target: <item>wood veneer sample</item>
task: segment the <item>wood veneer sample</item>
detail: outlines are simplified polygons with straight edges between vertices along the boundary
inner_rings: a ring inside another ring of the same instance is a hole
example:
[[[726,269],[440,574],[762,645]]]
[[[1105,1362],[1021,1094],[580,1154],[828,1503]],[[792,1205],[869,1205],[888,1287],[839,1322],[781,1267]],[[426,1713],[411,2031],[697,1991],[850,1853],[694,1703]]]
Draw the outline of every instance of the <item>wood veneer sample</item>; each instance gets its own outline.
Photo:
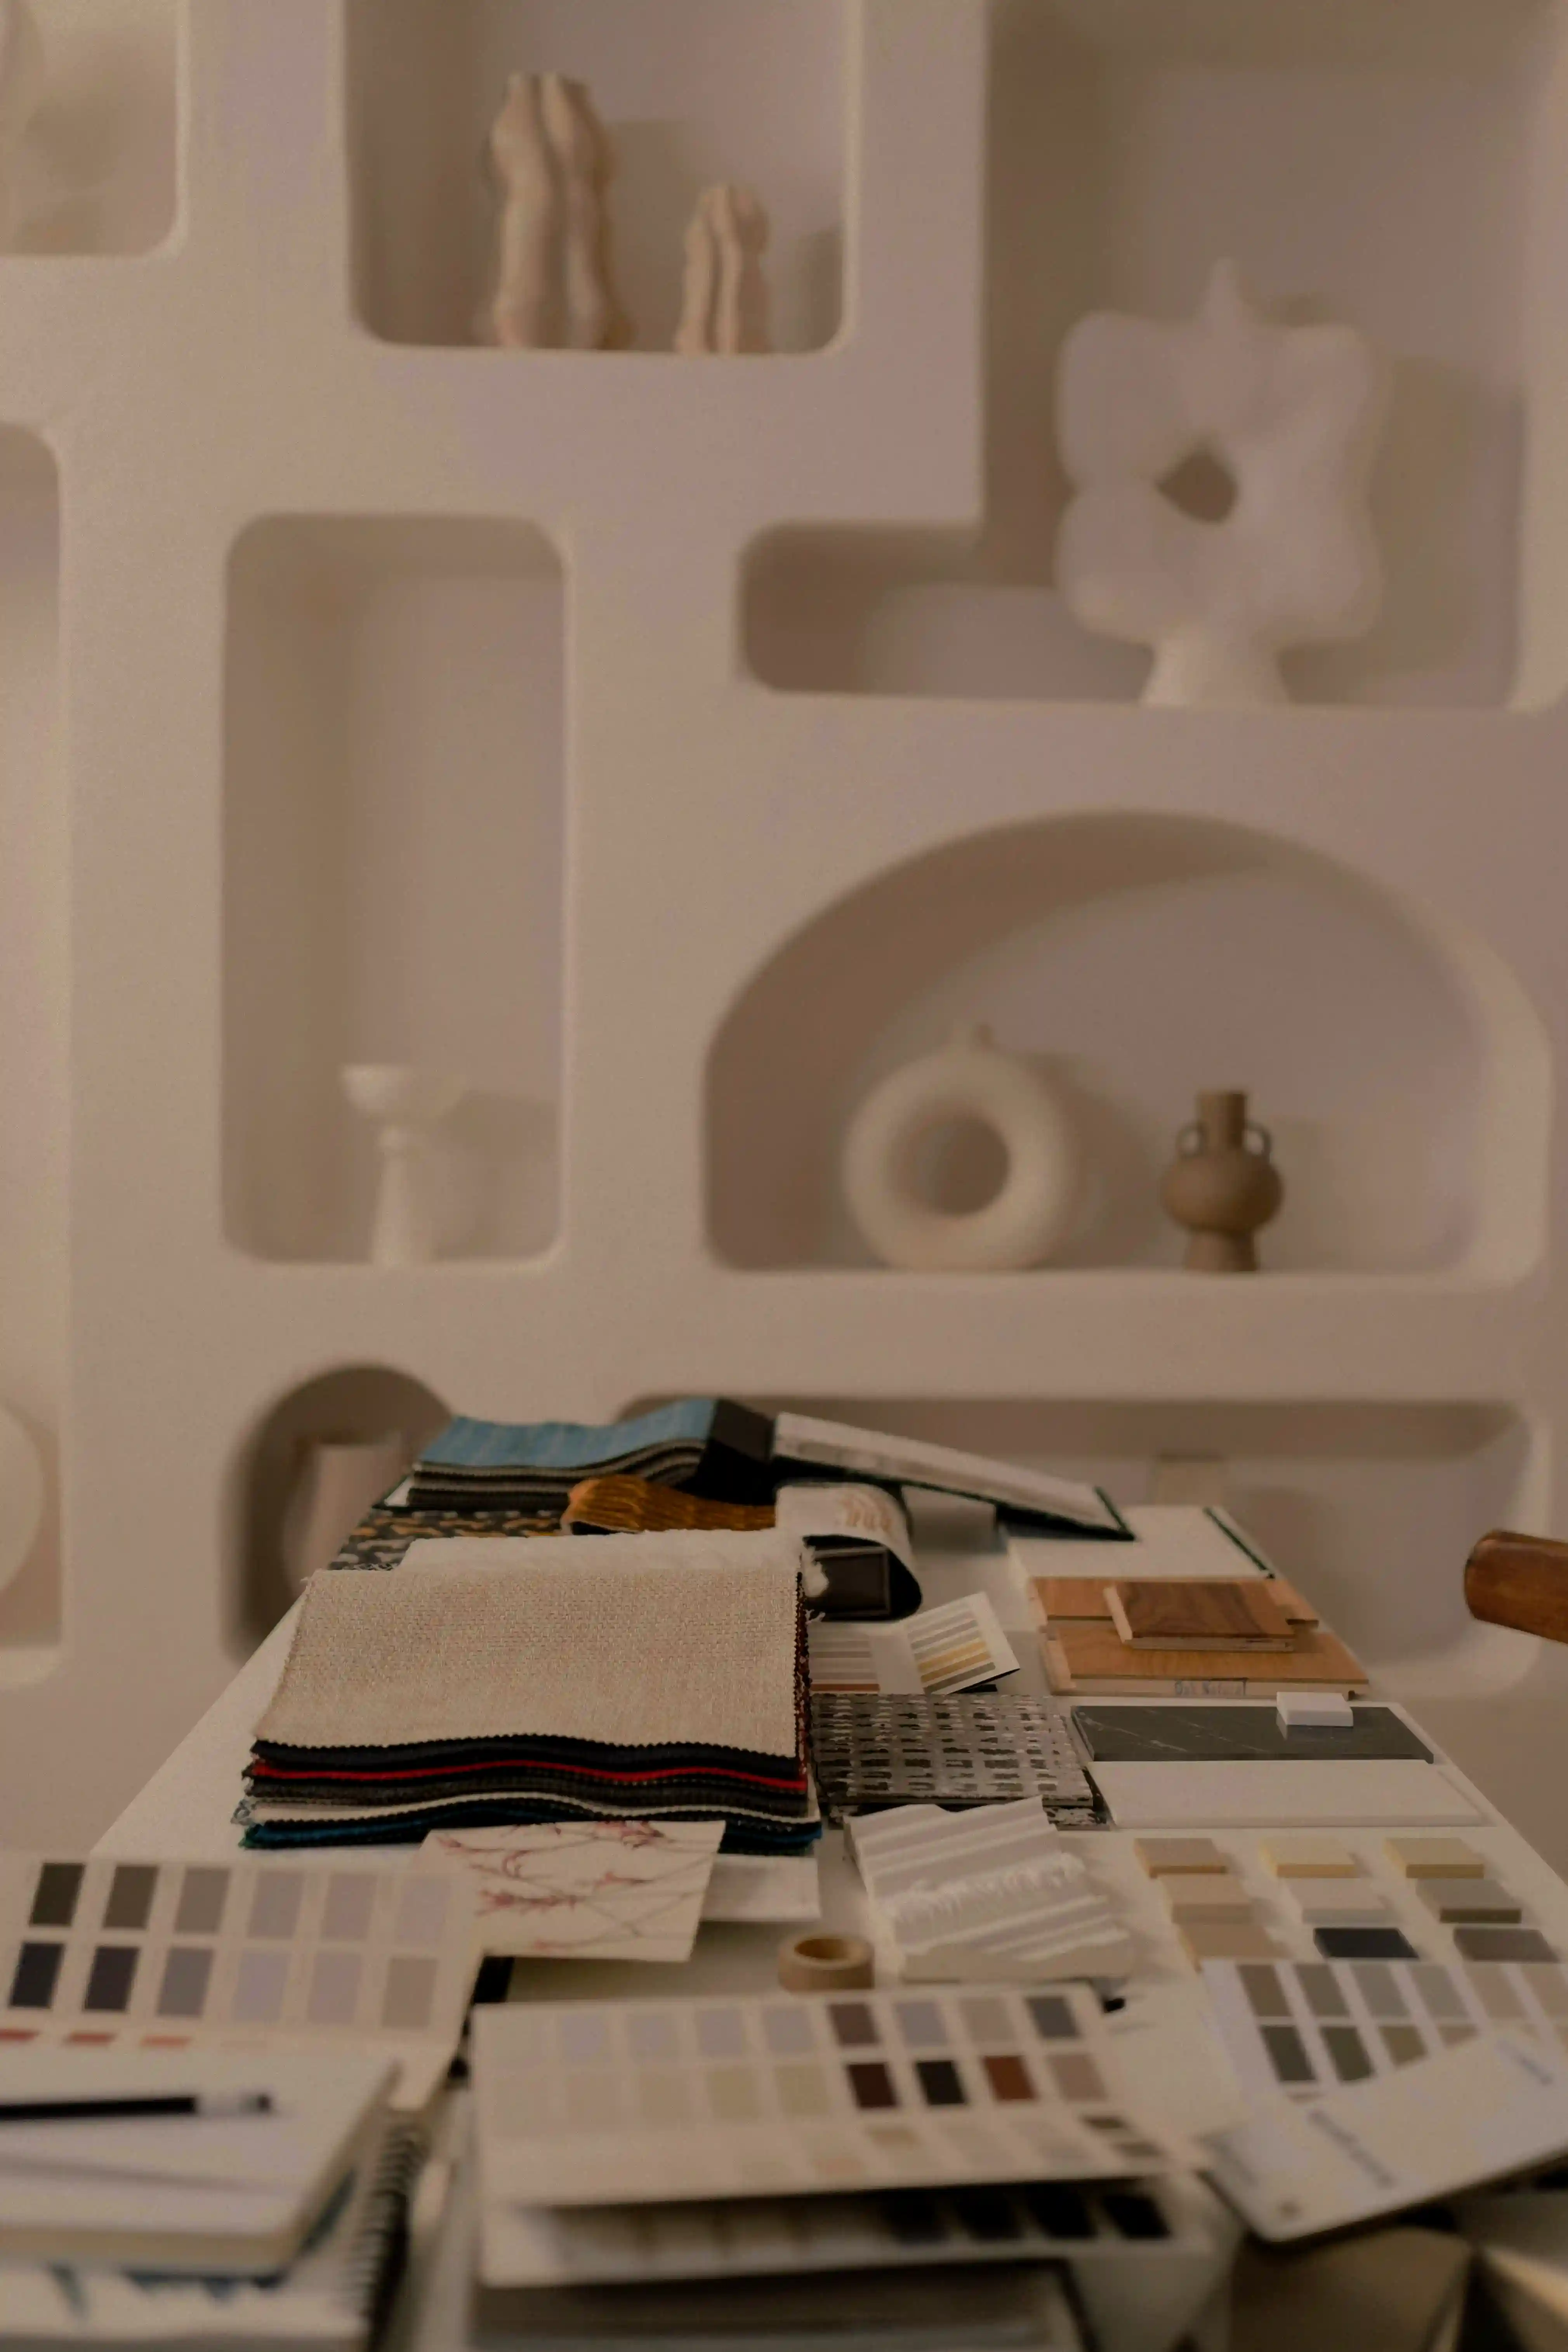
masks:
[[[1042,1625],[1061,1620],[1110,1622],[1111,1614],[1104,1574],[1027,1578],[1028,1599],[1037,1622]],[[1315,1629],[1320,1623],[1319,1615],[1285,1578],[1250,1576],[1194,1580],[1205,1583],[1234,1585],[1251,1591],[1261,1590],[1282,1612],[1290,1629]],[[1129,1579],[1131,1583],[1163,1583],[1167,1589],[1183,1580]]]
[[[1286,1653],[1218,1648],[1134,1648],[1122,1642],[1109,1620],[1054,1622],[1041,1643],[1050,1688],[1061,1694],[1093,1695],[1275,1696],[1280,1688],[1322,1686],[1359,1694],[1366,1689],[1366,1670],[1338,1638],[1322,1631],[1302,1633]]]
[[[1241,1648],[1278,1653],[1291,1650],[1296,1637],[1285,1612],[1271,1597],[1263,1580],[1247,1580],[1178,1581],[1119,1580],[1105,1587],[1110,1615],[1124,1645],[1140,1650]]]
[[[1472,1616],[1557,1642],[1568,1642],[1568,1542],[1502,1530],[1486,1534],[1471,1550],[1464,1573],[1464,1596]]]

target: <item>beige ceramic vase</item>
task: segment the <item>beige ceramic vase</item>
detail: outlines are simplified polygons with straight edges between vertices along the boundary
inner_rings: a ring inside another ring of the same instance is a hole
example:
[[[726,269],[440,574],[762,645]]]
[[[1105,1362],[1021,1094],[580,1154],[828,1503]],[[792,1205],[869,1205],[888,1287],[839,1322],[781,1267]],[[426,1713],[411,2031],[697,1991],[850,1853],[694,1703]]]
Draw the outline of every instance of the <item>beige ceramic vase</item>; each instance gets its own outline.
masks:
[[[1196,1119],[1177,1136],[1177,1155],[1163,1178],[1161,1196],[1165,1212],[1190,1234],[1184,1262],[1187,1270],[1215,1272],[1254,1271],[1258,1266],[1254,1234],[1278,1213],[1283,1198],[1283,1182],[1271,1160],[1272,1141],[1268,1130],[1247,1120],[1245,1091],[1199,1092]]]

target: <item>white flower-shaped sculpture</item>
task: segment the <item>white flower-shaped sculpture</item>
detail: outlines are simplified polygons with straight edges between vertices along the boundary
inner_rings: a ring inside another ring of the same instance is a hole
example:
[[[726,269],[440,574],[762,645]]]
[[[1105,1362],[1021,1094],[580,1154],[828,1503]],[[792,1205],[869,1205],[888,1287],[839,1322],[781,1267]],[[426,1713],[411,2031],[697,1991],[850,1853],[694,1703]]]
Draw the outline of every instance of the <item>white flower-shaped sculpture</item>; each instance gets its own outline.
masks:
[[[1267,320],[1244,291],[1233,263],[1217,265],[1196,319],[1174,326],[1110,312],[1079,320],[1064,344],[1058,383],[1058,445],[1076,493],[1062,520],[1057,551],[1058,586],[1073,614],[1093,632],[1153,646],[1155,660],[1143,699],[1162,705],[1258,704],[1288,700],[1277,657],[1289,646],[1355,637],[1370,628],[1381,605],[1382,573],[1366,509],[1366,485],[1386,409],[1386,367],[1368,339],[1346,325],[1281,326]],[[1181,509],[1161,487],[1187,459],[1202,455],[1218,462],[1234,487],[1234,503],[1220,520],[1201,520]]]

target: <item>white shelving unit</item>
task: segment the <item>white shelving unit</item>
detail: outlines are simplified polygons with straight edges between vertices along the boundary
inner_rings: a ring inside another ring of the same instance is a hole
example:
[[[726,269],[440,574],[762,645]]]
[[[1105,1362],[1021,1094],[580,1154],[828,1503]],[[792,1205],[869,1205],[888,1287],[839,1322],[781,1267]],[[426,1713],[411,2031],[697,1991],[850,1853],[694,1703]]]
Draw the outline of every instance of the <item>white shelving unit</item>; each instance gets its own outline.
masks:
[[[1459,1567],[1488,1524],[1568,1528],[1564,1198],[1553,1112],[1568,1058],[1562,613],[1568,543],[1568,79],[1555,0],[659,0],[656,45],[646,0],[81,0],[58,9],[81,74],[132,46],[118,171],[78,252],[0,258],[0,905],[23,982],[1,1008],[0,1387],[58,1451],[64,1521],[0,1602],[0,1834],[90,1838],[212,1699],[265,1618],[283,1449],[298,1432],[408,1408],[593,1419],[691,1390],[805,1403],[1089,1469],[1134,1501],[1160,1453],[1224,1453],[1237,1509],[1549,1854],[1556,1662],[1462,1621]],[[1050,593],[1052,362],[1065,326],[1097,302],[1185,311],[1221,249],[1270,298],[1353,318],[1394,351],[1401,389],[1378,497],[1393,584],[1379,635],[1300,669],[1300,707],[1249,713],[1139,709],[1137,663],[1074,632]],[[761,360],[464,348],[484,253],[477,149],[508,65],[586,74],[622,145],[626,285],[648,341],[668,338],[685,205],[703,176],[749,177],[775,209],[782,353]],[[960,1019],[984,1019],[1064,1078],[1102,1183],[1063,1266],[1014,1277],[908,1277],[860,1264],[833,1193],[835,1137],[865,1084]],[[406,1273],[362,1265],[367,1149],[333,1088],[340,1061],[410,1055],[462,1071],[479,1097],[449,1259]],[[1291,1200],[1256,1279],[1186,1276],[1150,1201],[1195,1087],[1238,1084],[1277,1131]],[[174,227],[155,246],[159,175],[179,190]]]

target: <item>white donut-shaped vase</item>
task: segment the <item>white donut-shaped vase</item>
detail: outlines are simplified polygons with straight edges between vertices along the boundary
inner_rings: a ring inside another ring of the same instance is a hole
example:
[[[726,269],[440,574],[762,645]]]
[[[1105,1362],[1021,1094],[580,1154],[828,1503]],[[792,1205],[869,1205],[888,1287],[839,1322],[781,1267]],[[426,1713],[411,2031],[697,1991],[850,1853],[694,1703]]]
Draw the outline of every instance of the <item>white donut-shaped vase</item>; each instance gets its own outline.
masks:
[[[984,1029],[962,1032],[949,1046],[901,1067],[871,1091],[849,1123],[843,1150],[842,1183],[849,1211],[867,1245],[886,1264],[910,1271],[1012,1271],[1041,1264],[1064,1239],[1075,1218],[1079,1195],[1079,1158],[1074,1131],[1045,1081],[1028,1063],[997,1048]],[[919,1146],[933,1130],[958,1121],[975,1121],[994,1130],[1005,1150],[1007,1169],[1000,1192],[973,1212],[946,1213],[928,1201],[917,1184]]]

